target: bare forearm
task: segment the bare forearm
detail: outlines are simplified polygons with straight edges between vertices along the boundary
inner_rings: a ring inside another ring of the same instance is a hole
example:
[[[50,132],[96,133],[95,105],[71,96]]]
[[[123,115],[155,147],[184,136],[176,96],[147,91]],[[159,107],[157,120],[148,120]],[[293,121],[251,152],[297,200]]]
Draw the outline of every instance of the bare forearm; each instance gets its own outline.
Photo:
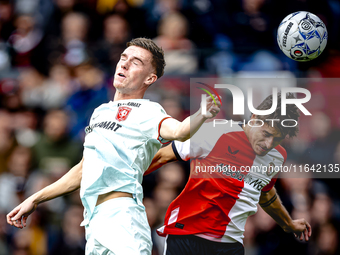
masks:
[[[171,144],[167,146],[162,148],[157,152],[152,161],[149,167],[145,173],[143,174],[146,175],[147,175],[158,169],[169,162],[176,161],[177,159],[172,149],[172,145]]]
[[[196,113],[188,117],[182,122],[179,123],[175,134],[176,139],[175,140],[181,141],[185,141],[195,134],[197,131],[201,126],[207,119],[208,118],[203,117],[199,110]]]
[[[82,173],[82,166],[83,160],[76,165],[68,172],[65,175],[55,182],[36,193],[31,196],[31,198],[34,202],[34,203],[38,204],[72,192],[80,188],[81,179]]]
[[[276,192],[272,192],[272,193],[262,196],[260,200],[260,205],[264,211],[274,219],[283,229],[283,230],[287,232],[290,228],[292,224],[292,220],[288,212],[282,204],[282,203],[279,197]]]
[[[189,117],[187,117],[184,121],[180,122],[174,119],[165,119],[161,126],[160,134],[163,139],[170,140],[177,140],[183,142],[187,140],[194,135],[204,122],[209,118],[216,116],[220,110],[220,105],[218,101],[216,105],[211,98],[209,98],[205,106],[207,109],[206,113],[203,115],[201,108],[194,114]]]

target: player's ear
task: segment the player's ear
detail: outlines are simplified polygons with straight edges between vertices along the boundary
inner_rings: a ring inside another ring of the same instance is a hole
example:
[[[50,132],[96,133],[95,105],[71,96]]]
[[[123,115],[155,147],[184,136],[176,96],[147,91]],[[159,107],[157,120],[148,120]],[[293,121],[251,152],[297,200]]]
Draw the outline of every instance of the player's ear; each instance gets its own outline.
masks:
[[[145,84],[150,85],[156,81],[157,79],[157,75],[153,73],[152,73],[146,78],[145,83]]]

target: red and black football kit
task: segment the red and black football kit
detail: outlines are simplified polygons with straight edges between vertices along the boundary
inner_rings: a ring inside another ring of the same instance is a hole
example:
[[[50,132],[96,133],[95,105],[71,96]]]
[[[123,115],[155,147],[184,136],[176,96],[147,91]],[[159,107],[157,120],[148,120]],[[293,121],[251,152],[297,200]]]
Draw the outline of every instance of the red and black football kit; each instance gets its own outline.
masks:
[[[227,125],[219,125],[213,126],[213,121],[203,125],[193,137],[185,142],[172,142],[172,148],[178,159],[186,161],[191,159],[189,180],[180,195],[170,204],[165,217],[164,226],[158,229],[158,234],[162,236],[173,235],[194,235],[214,242],[231,243],[243,243],[244,226],[248,217],[256,212],[261,192],[269,191],[274,185],[276,180],[274,177],[286,160],[286,150],[279,145],[263,156],[256,155],[242,127],[238,125],[231,127]]]

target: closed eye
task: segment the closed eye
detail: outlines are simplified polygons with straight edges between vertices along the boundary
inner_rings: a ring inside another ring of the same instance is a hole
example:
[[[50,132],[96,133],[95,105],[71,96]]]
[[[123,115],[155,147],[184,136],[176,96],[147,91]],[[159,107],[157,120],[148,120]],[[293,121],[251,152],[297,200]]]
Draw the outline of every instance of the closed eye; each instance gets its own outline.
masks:
[[[272,135],[270,133],[266,132],[264,132],[264,136],[266,137],[270,137]]]

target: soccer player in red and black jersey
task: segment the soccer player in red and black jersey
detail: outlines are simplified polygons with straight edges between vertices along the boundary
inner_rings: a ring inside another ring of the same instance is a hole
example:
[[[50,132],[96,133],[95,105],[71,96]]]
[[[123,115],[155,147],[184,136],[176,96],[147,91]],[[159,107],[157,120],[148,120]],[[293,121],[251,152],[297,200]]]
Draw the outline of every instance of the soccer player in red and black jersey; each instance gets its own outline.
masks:
[[[180,255],[184,254],[203,255],[223,254],[234,255],[244,254],[243,239],[244,228],[248,216],[257,212],[257,203],[288,233],[294,233],[299,239],[308,241],[311,235],[311,225],[304,219],[292,220],[288,212],[281,203],[274,186],[276,180],[275,175],[279,172],[287,157],[286,150],[279,144],[287,137],[295,137],[298,131],[298,126],[293,127],[298,120],[299,116],[298,108],[292,104],[287,105],[286,116],[281,116],[281,96],[279,93],[277,108],[272,114],[261,116],[251,115],[251,121],[246,124],[218,125],[212,122],[203,124],[201,128],[191,139],[184,142],[174,142],[169,146],[162,148],[155,156],[146,174],[150,173],[168,162],[179,160],[191,160],[190,167],[190,177],[182,193],[170,204],[165,217],[164,226],[158,229],[158,235],[166,236],[165,255]],[[258,107],[258,110],[270,109],[272,105],[272,96],[268,96]],[[293,94],[288,94],[286,98],[293,98]],[[285,120],[285,126],[281,125],[281,120]]]

